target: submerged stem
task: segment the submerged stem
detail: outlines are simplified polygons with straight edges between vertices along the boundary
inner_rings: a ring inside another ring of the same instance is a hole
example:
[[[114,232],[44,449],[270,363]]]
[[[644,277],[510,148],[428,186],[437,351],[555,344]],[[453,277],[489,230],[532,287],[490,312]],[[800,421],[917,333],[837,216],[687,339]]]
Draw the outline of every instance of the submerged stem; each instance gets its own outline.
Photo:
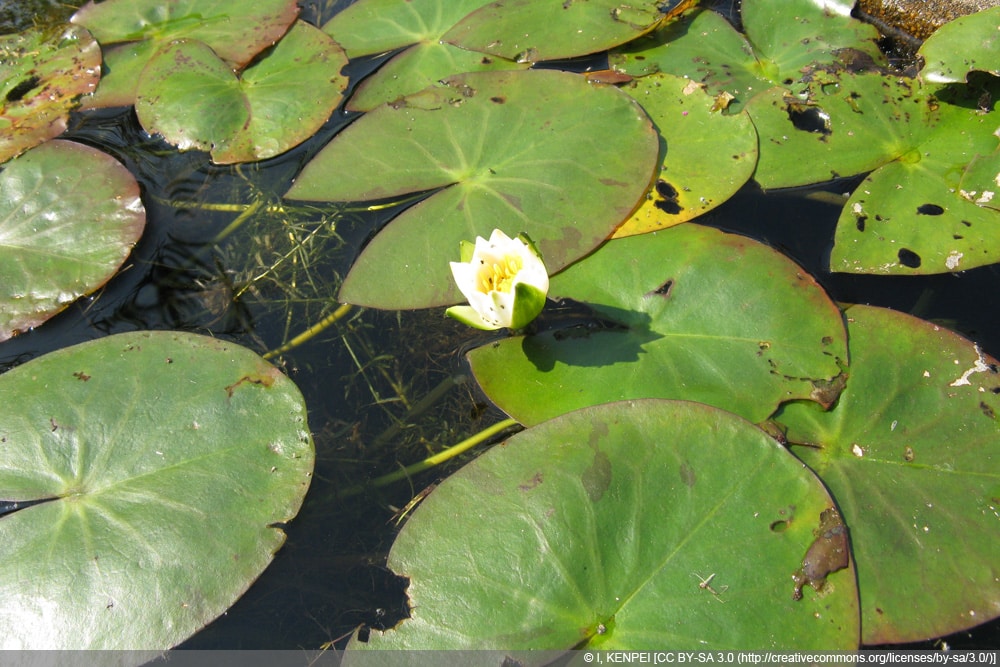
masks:
[[[225,229],[218,233],[212,241],[213,244],[218,244],[227,237],[255,214],[259,210],[264,206],[264,200],[259,198],[246,207]]]
[[[306,342],[333,324],[341,319],[352,309],[352,305],[348,304],[343,304],[332,313],[286,343],[277,348],[269,351],[262,355],[264,359],[270,359],[286,352]]]
[[[342,497],[357,495],[369,487],[380,488],[424,471],[449,460],[459,455],[505,430],[518,425],[516,420],[509,418],[492,425],[455,445],[445,450],[404,468],[382,476],[368,482],[350,487],[339,494]]]
[[[405,425],[411,422],[415,418],[425,412],[446,395],[453,387],[463,384],[467,379],[465,375],[448,376],[430,392],[410,407],[408,411],[401,420],[388,428],[376,437],[372,446],[373,450],[377,451],[401,432]]]

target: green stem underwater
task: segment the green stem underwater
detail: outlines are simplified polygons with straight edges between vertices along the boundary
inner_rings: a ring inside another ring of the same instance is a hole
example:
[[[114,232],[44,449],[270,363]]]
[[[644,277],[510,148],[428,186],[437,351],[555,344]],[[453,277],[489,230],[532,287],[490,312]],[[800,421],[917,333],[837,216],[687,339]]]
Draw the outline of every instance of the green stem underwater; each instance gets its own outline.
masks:
[[[455,445],[445,450],[399,470],[387,474],[365,483],[349,487],[339,494],[341,498],[358,495],[368,488],[381,488],[429,469],[447,461],[488,440],[501,432],[519,425],[515,419],[509,418],[492,425]]]
[[[327,328],[341,319],[350,312],[353,306],[349,304],[343,304],[332,313],[286,343],[262,355],[264,359],[271,359],[292,349],[306,342]]]

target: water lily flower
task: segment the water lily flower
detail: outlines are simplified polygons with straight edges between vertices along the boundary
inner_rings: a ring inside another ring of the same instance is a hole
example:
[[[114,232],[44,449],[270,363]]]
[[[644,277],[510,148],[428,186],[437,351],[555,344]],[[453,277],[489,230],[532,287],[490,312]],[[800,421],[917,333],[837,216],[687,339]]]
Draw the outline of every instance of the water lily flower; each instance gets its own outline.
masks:
[[[521,329],[534,320],[544,306],[549,284],[548,274],[541,259],[530,243],[526,243],[521,237],[511,239],[502,231],[495,229],[488,240],[478,236],[474,246],[466,241],[462,243],[461,262],[451,262],[450,266],[457,285],[470,304],[452,307],[445,311],[447,315],[478,329],[493,330],[504,327]]]

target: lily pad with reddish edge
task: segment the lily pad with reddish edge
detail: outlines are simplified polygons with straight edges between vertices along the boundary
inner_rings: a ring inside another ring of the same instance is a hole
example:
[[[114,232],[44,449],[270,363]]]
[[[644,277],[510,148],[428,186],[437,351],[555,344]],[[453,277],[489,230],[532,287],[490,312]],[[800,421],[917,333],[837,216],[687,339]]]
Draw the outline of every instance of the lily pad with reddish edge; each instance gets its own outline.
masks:
[[[0,37],[0,97],[3,101],[0,111],[0,162],[4,162],[28,149],[60,134],[66,129],[69,112],[77,106],[81,96],[92,92],[98,84],[101,70],[101,51],[99,45],[85,28],[63,24],[50,29],[37,29]]]
[[[35,148],[7,163],[0,172],[0,341],[40,325],[81,296],[91,293],[106,283],[124,262],[141,235],[145,224],[145,213],[136,180],[127,169],[107,154],[81,144],[60,140],[53,140]]]

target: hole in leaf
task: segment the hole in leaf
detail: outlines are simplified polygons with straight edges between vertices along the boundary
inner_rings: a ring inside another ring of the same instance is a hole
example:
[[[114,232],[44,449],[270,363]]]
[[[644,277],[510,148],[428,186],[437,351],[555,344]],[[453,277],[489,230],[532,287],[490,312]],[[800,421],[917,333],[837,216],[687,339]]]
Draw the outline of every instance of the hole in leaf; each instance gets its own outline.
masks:
[[[865,223],[867,219],[867,216],[860,216],[856,218],[856,226],[858,231],[861,232],[865,231]]]
[[[789,104],[787,110],[789,119],[796,129],[808,132],[821,134],[825,137],[832,134],[832,129],[829,114],[820,108],[815,106],[807,106],[799,104]]]
[[[934,204],[927,203],[922,205],[917,208],[917,215],[940,215],[944,213],[944,208],[938,205]]]
[[[979,406],[984,415],[992,419],[996,419],[995,413],[991,407],[984,402],[980,402]]]
[[[789,522],[788,520],[778,520],[771,523],[769,527],[772,532],[778,533],[782,533],[788,528]]]
[[[14,86],[7,94],[5,99],[8,103],[13,102],[17,102],[21,100],[42,81],[38,76],[31,76]]]
[[[669,298],[671,293],[674,282],[672,279],[668,279],[659,287],[653,291],[653,293],[664,297]]]
[[[915,269],[920,267],[922,262],[921,258],[917,253],[905,248],[901,248],[898,252],[898,261],[904,266]]]
[[[656,182],[655,188],[656,192],[663,199],[657,201],[654,205],[658,208],[669,214],[676,215],[680,213],[682,209],[678,202],[678,191],[673,185],[661,179]]]

